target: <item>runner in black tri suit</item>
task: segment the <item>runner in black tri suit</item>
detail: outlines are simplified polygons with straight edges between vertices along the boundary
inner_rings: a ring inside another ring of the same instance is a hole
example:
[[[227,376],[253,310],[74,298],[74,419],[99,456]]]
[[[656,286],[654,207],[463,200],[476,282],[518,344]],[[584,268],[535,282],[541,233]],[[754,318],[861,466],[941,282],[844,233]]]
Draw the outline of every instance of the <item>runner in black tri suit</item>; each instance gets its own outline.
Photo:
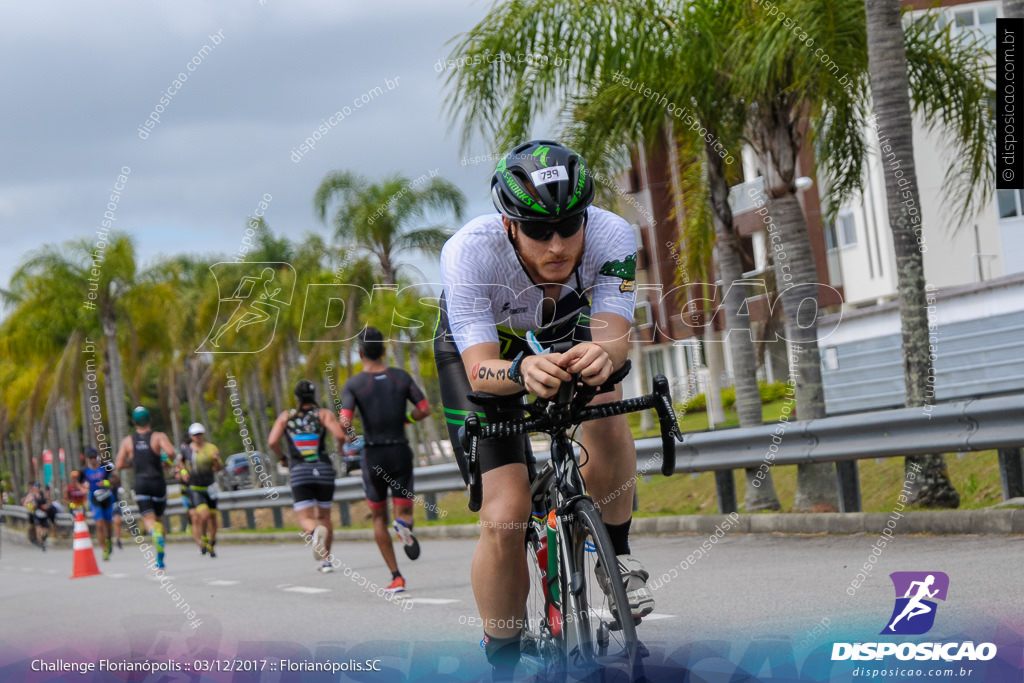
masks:
[[[422,419],[430,414],[429,404],[421,390],[404,370],[388,366],[383,362],[384,344],[382,332],[372,327],[368,327],[360,334],[359,353],[364,371],[352,377],[344,385],[342,395],[341,423],[348,429],[354,410],[358,407],[364,431],[365,444],[363,453],[362,472],[364,488],[374,521],[375,539],[393,578],[386,590],[392,593],[404,591],[405,582],[398,568],[388,529],[387,492],[391,488],[395,511],[394,527],[409,558],[415,560],[420,554],[419,543],[412,533],[413,519],[413,454],[404,433],[404,423]],[[411,412],[406,410],[407,400],[416,406]]]
[[[314,557],[320,563],[319,570],[325,574],[333,570],[329,559],[333,537],[331,510],[334,492],[335,470],[326,452],[326,432],[330,431],[338,440],[345,442],[345,437],[341,427],[330,410],[320,408],[315,401],[315,386],[308,380],[300,380],[294,389],[299,407],[282,412],[274,422],[267,443],[283,464],[288,464],[295,511],[304,533],[311,537]],[[280,442],[286,434],[287,456],[282,450]]]
[[[175,450],[165,433],[152,431],[150,424],[150,413],[140,405],[133,410],[132,419],[137,428],[133,434],[123,439],[116,457],[116,467],[119,471],[133,466],[135,499],[147,533],[153,533],[153,542],[157,553],[156,569],[164,569],[164,548],[165,542],[163,517],[167,496],[167,489],[163,471],[175,458]]]

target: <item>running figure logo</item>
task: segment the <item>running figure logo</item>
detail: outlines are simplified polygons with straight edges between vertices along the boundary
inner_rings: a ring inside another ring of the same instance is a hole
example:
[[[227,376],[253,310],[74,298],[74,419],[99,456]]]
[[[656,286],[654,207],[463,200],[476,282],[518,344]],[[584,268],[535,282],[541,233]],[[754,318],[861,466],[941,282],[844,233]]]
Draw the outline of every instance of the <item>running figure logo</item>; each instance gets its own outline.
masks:
[[[290,305],[295,282],[294,269],[288,263],[236,263],[222,262],[210,267],[218,286],[219,301],[216,319],[206,339],[196,352],[223,353],[256,353],[268,347],[273,339],[281,308]]]
[[[944,572],[895,572],[890,575],[897,595],[893,612],[886,627],[880,634],[918,635],[923,634],[932,628],[936,614],[937,604],[934,599],[945,601],[949,584],[949,577]]]

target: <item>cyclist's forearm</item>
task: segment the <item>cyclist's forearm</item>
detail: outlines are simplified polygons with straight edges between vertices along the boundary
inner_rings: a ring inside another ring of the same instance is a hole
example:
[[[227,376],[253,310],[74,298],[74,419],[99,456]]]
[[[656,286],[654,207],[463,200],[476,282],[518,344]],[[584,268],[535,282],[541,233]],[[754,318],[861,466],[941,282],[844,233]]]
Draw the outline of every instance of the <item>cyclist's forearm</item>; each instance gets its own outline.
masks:
[[[468,371],[470,383],[473,390],[499,395],[508,395],[517,393],[523,390],[523,386],[513,381],[508,377],[512,367],[512,362],[498,359],[476,362]]]
[[[612,363],[615,370],[619,369],[626,360],[628,352],[628,344],[617,340],[608,342],[595,342],[603,348],[608,355]]]

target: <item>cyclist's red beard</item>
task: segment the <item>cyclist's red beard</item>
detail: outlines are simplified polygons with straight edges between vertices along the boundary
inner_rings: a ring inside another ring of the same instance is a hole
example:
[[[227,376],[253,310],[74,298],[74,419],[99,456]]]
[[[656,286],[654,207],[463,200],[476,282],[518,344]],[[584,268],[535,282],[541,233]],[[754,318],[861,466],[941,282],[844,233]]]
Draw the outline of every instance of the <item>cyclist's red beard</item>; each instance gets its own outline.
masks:
[[[519,231],[510,227],[508,234],[520,261],[532,279],[538,284],[551,283],[565,284],[580,265],[585,248],[585,227],[580,233],[578,250],[573,254],[573,244],[577,239],[575,235],[567,239],[556,237],[551,238],[560,240],[562,248],[559,252],[551,253],[548,242],[541,242],[529,239]],[[555,265],[562,261],[571,262],[564,265]]]

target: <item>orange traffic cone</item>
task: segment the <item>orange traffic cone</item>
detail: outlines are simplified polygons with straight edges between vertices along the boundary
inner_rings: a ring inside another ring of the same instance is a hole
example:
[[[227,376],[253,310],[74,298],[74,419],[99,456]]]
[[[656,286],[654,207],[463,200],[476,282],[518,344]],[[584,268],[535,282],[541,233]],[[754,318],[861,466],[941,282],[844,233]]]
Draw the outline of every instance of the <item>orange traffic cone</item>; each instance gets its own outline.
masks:
[[[75,519],[74,530],[73,550],[74,556],[73,573],[70,578],[79,578],[102,574],[98,568],[89,533],[83,512],[78,512]]]

